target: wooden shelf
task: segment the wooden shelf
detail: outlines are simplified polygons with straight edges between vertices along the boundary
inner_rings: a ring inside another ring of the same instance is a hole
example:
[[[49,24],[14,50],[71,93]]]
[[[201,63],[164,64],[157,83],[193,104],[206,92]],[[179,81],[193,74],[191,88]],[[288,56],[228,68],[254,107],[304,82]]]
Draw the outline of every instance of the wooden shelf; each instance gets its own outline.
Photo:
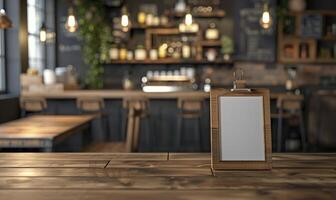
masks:
[[[332,16],[336,16],[336,11],[326,11],[316,10],[312,11],[308,10],[303,12],[289,12],[285,15],[295,17],[294,23],[296,29],[292,35],[286,35],[283,31],[285,27],[282,20],[279,21],[278,28],[278,58],[279,62],[286,64],[286,63],[291,64],[336,64],[336,58],[325,59],[323,58],[319,58],[319,53],[321,46],[322,41],[332,42],[336,42],[336,36],[334,35],[326,34],[322,31],[323,35],[319,37],[308,37],[302,36],[300,32],[302,27],[301,22],[303,15],[310,14],[319,15],[324,17]],[[300,59],[301,48],[306,47],[306,51],[309,52],[309,58],[305,59]],[[323,31],[326,25],[322,23],[321,27]],[[289,54],[288,53],[292,56],[285,56]]]
[[[200,41],[200,45],[203,46],[211,46],[209,47],[217,46],[221,46],[222,45],[220,40],[203,40],[205,41]]]
[[[336,58],[334,59],[320,59],[322,58],[315,59],[311,60],[313,59],[288,59],[284,58],[282,59],[281,59],[280,63],[287,64],[336,64]]]
[[[306,10],[302,12],[291,12],[291,11],[286,13],[286,15],[292,15],[296,16],[308,14],[316,14],[321,15],[332,16],[336,16],[336,12],[335,11],[321,10]]]
[[[167,64],[210,64],[208,65],[214,64],[218,65],[222,64],[224,65],[233,64],[233,61],[231,60],[226,61],[222,60],[211,61],[203,60],[197,60],[193,59],[189,60],[179,59],[165,59],[151,60],[148,59],[144,60],[116,60],[109,63],[104,63],[104,65],[141,65],[146,64],[150,65]]]
[[[177,28],[177,26],[173,24],[169,24],[165,26],[160,25],[158,26],[150,26],[138,24],[135,24],[131,26],[131,29],[144,29],[142,30],[151,29],[161,29],[168,28],[166,29],[173,28]]]

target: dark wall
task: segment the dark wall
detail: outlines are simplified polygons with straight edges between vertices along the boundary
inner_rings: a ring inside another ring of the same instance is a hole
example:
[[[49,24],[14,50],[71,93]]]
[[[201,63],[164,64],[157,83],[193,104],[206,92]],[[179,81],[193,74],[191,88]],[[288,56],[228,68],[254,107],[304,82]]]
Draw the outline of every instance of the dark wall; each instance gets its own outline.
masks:
[[[20,84],[19,80],[20,74],[22,70],[21,57],[20,50],[21,52],[21,45],[22,41],[19,37],[23,37],[20,33],[20,0],[12,0],[10,1],[5,1],[5,8],[7,13],[14,24],[13,28],[5,30],[5,34],[6,66],[7,94],[0,95],[0,123],[1,123],[16,119],[18,118],[20,113],[19,106],[19,101],[18,96],[20,92]]]
[[[20,114],[19,102],[19,98],[11,95],[4,95],[0,97],[0,123],[2,123],[13,120],[19,118]]]
[[[308,0],[306,1],[307,3],[307,9],[310,10],[334,10],[335,12],[336,8],[336,1],[334,0]]]

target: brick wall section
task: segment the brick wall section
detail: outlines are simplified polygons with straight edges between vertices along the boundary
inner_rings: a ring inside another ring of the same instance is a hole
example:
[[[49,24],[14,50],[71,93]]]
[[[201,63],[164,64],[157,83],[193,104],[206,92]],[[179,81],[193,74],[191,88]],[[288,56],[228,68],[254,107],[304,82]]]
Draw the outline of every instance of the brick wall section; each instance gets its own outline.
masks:
[[[203,74],[201,78],[203,79],[210,76],[213,85],[232,85],[233,77],[233,73],[236,69],[240,68],[244,70],[244,76],[247,81],[248,85],[255,86],[253,85],[263,86],[261,85],[274,86],[284,86],[288,76],[286,71],[284,65],[280,64],[273,64],[269,65],[265,64],[247,63],[235,63],[234,67],[230,68],[217,68],[207,67],[203,69]],[[297,65],[297,70],[298,68],[296,83],[299,85],[318,85],[320,81],[320,76],[332,76],[336,77],[336,66],[332,65]]]

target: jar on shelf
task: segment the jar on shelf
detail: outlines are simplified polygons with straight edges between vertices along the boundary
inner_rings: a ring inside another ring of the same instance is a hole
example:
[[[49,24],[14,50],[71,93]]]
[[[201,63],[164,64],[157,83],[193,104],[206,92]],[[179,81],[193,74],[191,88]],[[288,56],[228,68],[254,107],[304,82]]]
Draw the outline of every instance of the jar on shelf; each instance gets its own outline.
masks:
[[[141,25],[145,25],[146,23],[146,13],[141,11],[138,13],[137,20],[138,18],[138,23]]]
[[[142,45],[139,45],[135,51],[135,60],[145,60],[147,56],[147,52],[146,51]]]
[[[134,56],[133,51],[129,50],[127,53],[127,60],[133,60]]]
[[[119,52],[119,59],[122,60],[126,60],[127,58],[127,49],[124,47],[120,49]]]
[[[164,44],[160,45],[159,50],[159,58],[163,59],[167,57],[167,50],[168,46],[167,43],[162,43]]]
[[[146,15],[146,25],[148,26],[152,26],[154,22],[154,15],[149,13],[149,14]]]
[[[153,19],[153,24],[151,25],[155,26],[159,26],[160,24],[160,18],[158,16],[154,16]]]
[[[217,56],[217,51],[215,49],[211,48],[212,49],[208,49],[205,54],[206,59],[209,61],[215,61]]]
[[[169,22],[169,20],[167,16],[162,15],[160,18],[160,24],[163,26],[167,26]]]
[[[157,60],[158,58],[158,50],[156,49],[151,49],[149,53],[149,56],[151,60]]]
[[[118,60],[119,58],[119,50],[117,46],[115,45],[113,45],[110,50],[109,53],[110,59],[113,60]]]
[[[205,39],[208,40],[218,40],[219,38],[219,32],[217,28],[216,29],[216,24],[214,23],[210,23],[209,27],[206,29],[205,34]]]

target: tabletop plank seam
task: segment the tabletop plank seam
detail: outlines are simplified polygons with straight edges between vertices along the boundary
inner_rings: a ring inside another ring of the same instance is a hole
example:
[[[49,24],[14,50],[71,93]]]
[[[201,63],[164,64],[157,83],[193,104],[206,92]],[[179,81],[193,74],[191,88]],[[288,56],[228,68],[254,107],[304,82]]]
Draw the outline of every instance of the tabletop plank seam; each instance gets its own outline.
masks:
[[[107,167],[111,161],[112,160],[108,160],[108,161],[104,167],[104,169],[107,168]]]

